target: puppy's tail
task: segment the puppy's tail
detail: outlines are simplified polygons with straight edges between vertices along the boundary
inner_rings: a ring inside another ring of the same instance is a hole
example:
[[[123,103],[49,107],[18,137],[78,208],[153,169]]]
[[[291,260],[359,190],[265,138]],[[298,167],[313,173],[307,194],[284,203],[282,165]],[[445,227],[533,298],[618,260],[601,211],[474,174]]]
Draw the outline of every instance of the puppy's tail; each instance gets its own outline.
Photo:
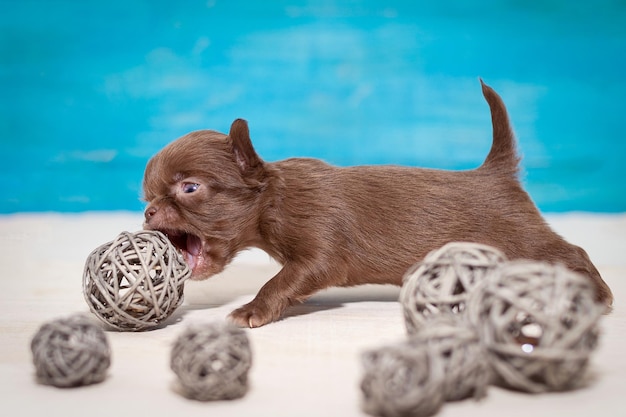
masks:
[[[515,137],[510,124],[505,104],[497,93],[480,79],[483,94],[490,107],[492,122],[493,135],[492,146],[490,151],[480,169],[486,169],[498,171],[499,173],[517,176],[519,169],[519,163],[520,159],[517,152]]]

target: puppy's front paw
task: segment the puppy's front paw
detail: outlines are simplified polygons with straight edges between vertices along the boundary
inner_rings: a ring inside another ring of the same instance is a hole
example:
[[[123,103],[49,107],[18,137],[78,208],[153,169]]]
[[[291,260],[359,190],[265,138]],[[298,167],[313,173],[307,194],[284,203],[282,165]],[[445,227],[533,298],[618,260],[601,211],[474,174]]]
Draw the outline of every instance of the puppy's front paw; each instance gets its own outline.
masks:
[[[280,312],[274,312],[263,303],[260,303],[255,300],[235,310],[229,315],[229,319],[235,324],[240,327],[245,327],[254,328],[262,326],[276,320],[280,316]]]

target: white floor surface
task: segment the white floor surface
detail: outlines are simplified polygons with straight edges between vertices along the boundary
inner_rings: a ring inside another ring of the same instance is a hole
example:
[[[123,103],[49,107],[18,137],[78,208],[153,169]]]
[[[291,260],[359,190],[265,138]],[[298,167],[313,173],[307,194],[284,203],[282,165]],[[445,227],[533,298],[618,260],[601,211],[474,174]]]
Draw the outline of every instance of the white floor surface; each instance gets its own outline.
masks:
[[[87,387],[63,389],[40,385],[36,381],[29,347],[32,336],[44,322],[71,314],[89,312],[82,295],[81,280],[85,258],[97,246],[112,239],[122,230],[134,231],[141,228],[141,216],[134,213],[92,213],[73,215],[46,214],[0,216],[0,408],[2,415],[84,417],[151,416],[268,416],[277,417],[334,416],[345,417],[366,415],[360,409],[360,353],[364,350],[400,340],[406,335],[398,301],[399,288],[374,286],[324,291],[303,304],[291,309],[283,320],[248,332],[254,354],[249,393],[240,400],[204,403],[185,399],[173,389],[175,378],[168,365],[171,345],[178,334],[191,322],[223,319],[230,311],[253,298],[257,289],[280,268],[264,254],[256,251],[243,253],[224,273],[207,281],[187,283],[185,290],[185,302],[163,328],[145,332],[107,332],[112,350],[112,364],[105,382]],[[591,383],[586,388],[564,393],[532,395],[491,387],[486,398],[479,402],[469,400],[446,404],[438,415],[444,417],[626,416],[626,329],[626,215],[604,215],[569,214],[547,217],[555,229],[570,241],[585,247],[615,294],[614,312],[602,318],[601,345],[592,357],[590,368]]]

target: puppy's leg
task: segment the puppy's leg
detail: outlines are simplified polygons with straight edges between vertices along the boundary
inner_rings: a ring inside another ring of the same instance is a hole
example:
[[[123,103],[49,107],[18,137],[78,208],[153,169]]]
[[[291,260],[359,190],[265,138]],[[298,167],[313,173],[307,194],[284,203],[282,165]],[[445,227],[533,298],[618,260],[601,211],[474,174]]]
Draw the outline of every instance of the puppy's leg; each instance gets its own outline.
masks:
[[[331,285],[328,272],[324,271],[311,269],[309,265],[303,265],[295,263],[289,263],[284,265],[282,270],[262,287],[254,299],[249,303],[233,311],[229,317],[237,326],[255,328],[279,319],[287,307],[305,300],[314,293]],[[332,275],[335,279],[342,274],[341,269],[333,269]]]
[[[585,250],[577,246],[565,242],[567,251],[554,262],[562,262],[572,270],[590,278],[595,288],[597,301],[604,303],[607,307],[607,311],[611,310],[613,302],[613,295],[611,290],[604,280],[602,278],[599,272],[591,261]]]

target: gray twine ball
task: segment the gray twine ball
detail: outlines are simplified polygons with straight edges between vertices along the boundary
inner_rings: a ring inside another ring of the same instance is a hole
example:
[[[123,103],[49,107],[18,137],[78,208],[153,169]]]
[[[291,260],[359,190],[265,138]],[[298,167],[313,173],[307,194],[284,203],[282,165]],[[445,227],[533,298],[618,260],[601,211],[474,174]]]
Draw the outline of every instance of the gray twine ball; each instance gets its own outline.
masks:
[[[433,319],[431,323],[402,343],[387,346],[366,352],[362,356],[362,363],[364,370],[361,386],[363,400],[362,405],[364,411],[372,415],[384,417],[429,416],[437,413],[445,401],[455,401],[470,397],[477,399],[484,397],[491,378],[491,371],[476,332],[468,325],[457,318],[441,316]]]
[[[183,395],[191,399],[202,401],[225,400],[235,399],[244,396],[248,388],[248,374],[252,361],[252,353],[247,335],[245,331],[227,322],[218,322],[202,325],[196,325],[188,328],[177,338],[171,351],[170,366],[176,375]]]
[[[106,336],[102,329],[83,316],[78,315],[73,317],[58,319],[44,324],[37,332],[33,338],[31,344],[32,355],[38,381],[43,384],[59,387],[73,387],[97,383],[104,380],[111,361],[110,349]]]
[[[489,360],[499,378],[498,383],[503,386],[527,392],[536,393],[548,391],[559,391],[575,388],[583,379],[590,354],[597,346],[599,331],[598,324],[605,307],[596,303],[594,290],[589,279],[562,266],[530,261],[513,261],[500,266],[471,294],[468,303],[468,317],[475,327],[489,355]]]
[[[423,260],[412,267],[405,275],[399,299],[403,307],[406,329],[409,334],[413,334],[423,327],[426,321],[433,316],[446,315],[455,315],[464,313],[468,296],[471,291],[488,273],[506,260],[505,255],[500,251],[490,246],[476,243],[464,242],[451,242],[436,250],[431,251]]]
[[[184,283],[191,275],[191,271],[181,255],[162,232],[145,230],[133,233],[123,232],[112,241],[104,244],[97,248],[88,256],[83,273],[83,293],[91,311],[104,322],[119,330],[144,330],[156,327],[169,317],[182,304]]]

